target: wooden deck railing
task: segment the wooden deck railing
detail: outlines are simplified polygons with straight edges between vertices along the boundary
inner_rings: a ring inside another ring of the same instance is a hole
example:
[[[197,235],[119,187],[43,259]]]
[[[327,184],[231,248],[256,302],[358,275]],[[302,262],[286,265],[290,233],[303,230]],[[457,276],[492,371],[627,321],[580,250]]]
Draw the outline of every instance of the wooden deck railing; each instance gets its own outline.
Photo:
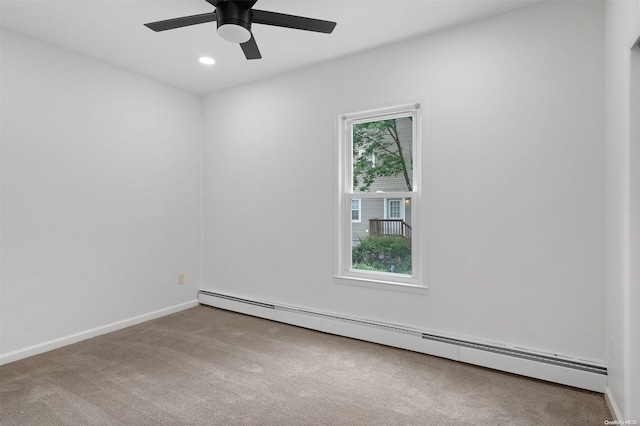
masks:
[[[406,239],[411,240],[412,227],[408,223],[401,219],[369,219],[369,233],[373,236],[383,236],[392,235],[399,236]]]

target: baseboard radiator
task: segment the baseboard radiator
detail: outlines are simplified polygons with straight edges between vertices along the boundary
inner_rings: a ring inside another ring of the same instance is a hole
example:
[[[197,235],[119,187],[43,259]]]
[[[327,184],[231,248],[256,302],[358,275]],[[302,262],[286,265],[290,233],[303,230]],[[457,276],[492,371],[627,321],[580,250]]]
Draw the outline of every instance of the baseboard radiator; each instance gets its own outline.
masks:
[[[198,295],[198,299],[201,304],[333,334],[400,348],[431,355],[561,384],[603,393],[607,385],[607,370],[605,366],[596,362],[541,352],[525,348],[494,343],[475,342],[390,324],[374,322],[307,310],[294,307],[247,299],[201,290]]]

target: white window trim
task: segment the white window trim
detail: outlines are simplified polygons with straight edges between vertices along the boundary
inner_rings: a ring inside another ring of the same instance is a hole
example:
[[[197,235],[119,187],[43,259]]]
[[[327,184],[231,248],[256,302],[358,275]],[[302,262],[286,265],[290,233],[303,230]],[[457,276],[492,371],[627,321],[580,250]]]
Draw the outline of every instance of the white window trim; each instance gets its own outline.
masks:
[[[383,108],[355,113],[336,114],[336,141],[334,153],[335,164],[339,165],[336,177],[336,216],[334,230],[336,237],[336,243],[334,259],[334,283],[380,289],[421,294],[427,294],[427,283],[423,273],[422,238],[424,232],[421,221],[421,156],[420,151],[421,139],[421,117],[423,113],[419,103],[413,103],[390,108]],[[413,192],[385,192],[383,198],[411,198],[412,227],[419,231],[412,234],[412,262],[413,272],[411,276],[383,272],[351,270],[351,199],[380,198],[382,193],[372,193],[352,192],[352,172],[351,125],[355,122],[365,122],[406,116],[411,114],[413,121]]]

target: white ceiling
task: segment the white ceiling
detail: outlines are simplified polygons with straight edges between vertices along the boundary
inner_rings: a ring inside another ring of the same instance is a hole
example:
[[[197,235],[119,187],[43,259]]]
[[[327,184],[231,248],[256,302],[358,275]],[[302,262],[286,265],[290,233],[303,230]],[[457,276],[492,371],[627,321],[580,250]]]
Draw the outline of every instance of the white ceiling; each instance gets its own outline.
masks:
[[[144,23],[184,16],[211,12],[215,9],[204,0],[0,0],[0,25],[6,29],[172,85],[194,93],[202,95],[318,63],[407,39],[462,23],[531,5],[541,0],[385,0],[327,0],[321,1],[259,0],[253,8],[335,21],[338,27],[330,35],[255,24],[252,29],[264,59],[247,61],[240,47],[217,37],[215,22],[156,33],[143,26]],[[203,55],[213,56],[217,62],[214,66],[203,66],[196,59]]]

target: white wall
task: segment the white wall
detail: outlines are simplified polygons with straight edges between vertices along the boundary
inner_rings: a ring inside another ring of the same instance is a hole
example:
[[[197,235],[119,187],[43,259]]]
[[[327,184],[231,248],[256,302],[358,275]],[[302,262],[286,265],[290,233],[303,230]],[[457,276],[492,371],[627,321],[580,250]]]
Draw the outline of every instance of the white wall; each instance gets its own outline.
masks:
[[[637,0],[625,1],[606,1],[606,62],[606,76],[607,94],[606,98],[607,188],[607,298],[606,335],[608,347],[606,360],[609,372],[609,386],[607,393],[621,417],[628,420],[640,420],[640,378],[638,374],[640,367],[640,329],[638,310],[640,303],[640,260],[640,234],[638,218],[640,214],[640,163],[640,134],[637,123],[640,116],[640,63],[637,52],[632,53],[631,48],[634,42],[640,35],[640,4]]]
[[[195,300],[196,292],[201,280],[200,246],[201,198],[201,98],[147,79],[22,37],[2,30],[1,120],[2,165],[2,214],[1,333],[0,350],[5,362],[84,337],[90,337],[87,331]],[[177,272],[186,272],[187,284],[177,286]]]
[[[352,316],[514,344],[603,361],[605,356],[604,332],[605,226],[604,124],[603,5],[598,2],[551,2],[455,28],[447,31],[210,95],[205,99],[204,194],[204,289]],[[423,131],[424,242],[424,260],[430,289],[427,296],[340,285],[332,281],[334,240],[334,118],[337,113],[413,99],[421,100],[427,111]]]

